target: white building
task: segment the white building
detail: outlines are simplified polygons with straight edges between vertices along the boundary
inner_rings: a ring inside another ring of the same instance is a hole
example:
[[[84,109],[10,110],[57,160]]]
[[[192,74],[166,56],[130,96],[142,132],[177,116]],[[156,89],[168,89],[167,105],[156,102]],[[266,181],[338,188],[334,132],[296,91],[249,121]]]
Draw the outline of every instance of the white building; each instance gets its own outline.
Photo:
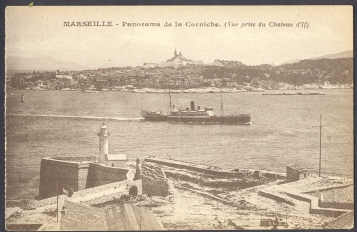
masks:
[[[125,154],[111,154],[113,155],[108,154],[107,156],[106,154],[106,166],[113,167],[125,167],[128,160]]]

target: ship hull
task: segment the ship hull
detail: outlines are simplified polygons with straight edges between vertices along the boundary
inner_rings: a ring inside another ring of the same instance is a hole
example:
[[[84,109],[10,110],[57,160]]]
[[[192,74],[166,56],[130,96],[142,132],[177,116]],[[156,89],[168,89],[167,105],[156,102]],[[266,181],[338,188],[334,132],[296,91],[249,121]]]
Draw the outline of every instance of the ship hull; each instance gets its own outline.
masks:
[[[192,123],[198,123],[219,124],[229,124],[244,125],[248,125],[251,123],[250,120],[250,115],[236,115],[232,116],[201,116],[197,117],[193,116],[168,116],[167,121],[171,122]]]
[[[143,118],[144,116],[144,120],[149,121],[166,121],[168,120],[168,116],[166,115],[144,115]]]

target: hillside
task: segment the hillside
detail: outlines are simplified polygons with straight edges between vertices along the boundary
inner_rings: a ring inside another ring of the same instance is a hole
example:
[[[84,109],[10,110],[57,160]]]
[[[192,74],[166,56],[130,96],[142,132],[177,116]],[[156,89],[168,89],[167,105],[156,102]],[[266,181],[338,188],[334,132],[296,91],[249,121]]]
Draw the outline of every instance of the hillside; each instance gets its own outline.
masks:
[[[353,51],[344,51],[346,52],[342,52],[333,54],[328,54],[321,56],[309,58],[309,60],[327,59],[331,59],[348,58],[353,58]],[[292,60],[291,60],[284,62],[281,64],[280,65],[288,64],[297,63],[303,59],[294,59]]]
[[[102,86],[104,82],[108,88],[118,86],[131,85],[137,88],[150,88],[163,89],[167,88],[176,89],[184,89],[206,87],[216,87],[241,88],[245,86],[256,88],[273,89],[295,88],[302,85],[325,86],[330,84],[335,86],[342,85],[352,86],[353,80],[353,58],[343,58],[331,59],[327,58],[302,60],[295,63],[276,66],[265,64],[254,66],[248,66],[238,61],[228,60],[216,60],[212,63],[204,65],[198,62],[184,63],[183,59],[179,53],[173,60],[164,64],[180,61],[180,65],[168,66],[164,65],[160,66],[156,64],[149,64],[137,67],[117,67],[86,70],[76,63],[58,61],[50,58],[38,59],[32,59],[27,62],[23,59],[16,60],[16,57],[9,57],[7,63],[8,65],[7,70],[12,69],[11,73],[15,72],[16,68],[21,67],[22,69],[35,70],[41,68],[53,71],[80,70],[66,73],[75,79],[74,87],[67,83],[68,88],[76,88],[80,85],[84,86],[89,82],[91,86],[96,84],[98,79],[98,86]],[[57,80],[55,73],[47,74],[44,72],[28,72],[28,74],[20,71],[12,81],[12,87],[17,88],[25,88],[31,85],[36,86],[36,81],[41,80],[49,81],[53,88],[64,85],[62,80]],[[27,83],[22,83],[20,77],[24,77]],[[8,71],[7,75],[9,80],[11,74]]]
[[[307,60],[303,60],[296,63],[277,66],[272,66],[267,64],[256,66],[249,66],[243,65],[236,67],[225,66],[207,67],[202,71],[202,77],[210,79],[217,78],[225,78],[234,80],[237,84],[241,84],[245,82],[251,83],[253,79],[257,80],[274,82],[278,83],[281,82],[299,86],[300,85],[314,83],[323,83],[328,80],[332,84],[338,84],[353,83],[353,58],[340,58],[338,59],[329,59]]]
[[[353,51],[344,51],[346,52],[342,52],[334,54],[329,54],[317,57],[309,58],[313,60],[320,59],[330,59],[347,58],[352,58],[353,56]]]
[[[275,73],[274,78],[277,81],[279,81],[293,84],[298,85],[306,83],[322,83],[328,81],[332,84],[336,84],[353,83],[353,58],[339,58],[337,59],[333,59],[303,60],[297,63],[279,66]],[[281,69],[281,72],[276,72]]]

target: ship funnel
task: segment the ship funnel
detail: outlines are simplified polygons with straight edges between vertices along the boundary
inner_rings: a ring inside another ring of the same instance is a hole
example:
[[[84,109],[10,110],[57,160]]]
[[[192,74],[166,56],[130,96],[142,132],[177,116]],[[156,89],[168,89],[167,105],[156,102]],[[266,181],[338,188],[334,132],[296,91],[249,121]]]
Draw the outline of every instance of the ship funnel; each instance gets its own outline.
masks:
[[[199,111],[200,110],[200,106],[197,106],[197,111]]]
[[[194,101],[191,101],[191,111],[194,111],[195,110],[195,106]]]

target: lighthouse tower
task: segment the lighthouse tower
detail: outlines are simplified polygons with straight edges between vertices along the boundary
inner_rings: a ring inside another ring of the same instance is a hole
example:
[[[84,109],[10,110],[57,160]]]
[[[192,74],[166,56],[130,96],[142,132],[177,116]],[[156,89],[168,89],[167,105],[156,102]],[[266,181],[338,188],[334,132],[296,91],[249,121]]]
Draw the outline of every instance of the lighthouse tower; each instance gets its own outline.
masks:
[[[110,134],[107,130],[107,128],[104,123],[103,124],[100,130],[97,134],[99,138],[99,161],[100,163],[104,163],[106,159],[106,155],[108,155],[108,138],[110,135]]]

